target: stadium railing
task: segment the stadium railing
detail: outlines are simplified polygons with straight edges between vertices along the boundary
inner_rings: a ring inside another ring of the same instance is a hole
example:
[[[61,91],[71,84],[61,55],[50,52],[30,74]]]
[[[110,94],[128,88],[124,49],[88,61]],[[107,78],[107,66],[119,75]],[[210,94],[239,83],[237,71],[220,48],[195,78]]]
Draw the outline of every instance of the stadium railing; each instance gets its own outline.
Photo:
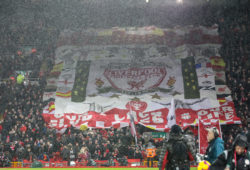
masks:
[[[68,162],[69,161],[52,161],[48,162],[44,161],[38,161],[41,162],[43,165],[43,167],[69,167]],[[20,168],[22,167],[27,168],[31,167],[32,163],[32,162],[27,160],[23,160],[23,162],[11,162],[11,167],[16,168]],[[128,167],[142,166],[146,166],[146,164],[142,162],[140,162],[140,159],[128,159]],[[108,161],[109,160],[95,160],[97,168],[99,166],[103,166],[107,165]],[[72,167],[86,167],[87,165],[87,161],[78,162],[76,161],[74,166],[69,166]],[[119,162],[116,160],[114,160],[115,164],[115,166],[119,166]],[[154,162],[154,165],[157,165],[157,163],[155,164]]]
[[[38,161],[41,162],[43,165],[43,167],[66,167],[68,166],[68,162],[66,161],[60,161],[56,162],[58,161],[49,162],[43,161]],[[32,166],[32,162],[25,160],[22,161],[24,162],[11,162],[11,167],[16,168],[30,168]]]

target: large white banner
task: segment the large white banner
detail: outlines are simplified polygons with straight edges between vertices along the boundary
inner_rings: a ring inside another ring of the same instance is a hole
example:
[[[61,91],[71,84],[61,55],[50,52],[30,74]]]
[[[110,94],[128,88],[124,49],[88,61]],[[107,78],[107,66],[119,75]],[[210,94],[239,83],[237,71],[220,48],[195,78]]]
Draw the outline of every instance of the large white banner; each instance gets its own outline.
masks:
[[[162,29],[152,26],[153,27],[133,28],[116,28],[101,30],[94,30],[66,31],[62,32],[56,51],[55,65],[47,80],[47,85],[44,95],[44,100],[54,100],[53,105],[47,106],[44,110],[45,117],[50,126],[61,130],[71,125],[79,127],[81,123],[87,123],[91,127],[119,127],[128,126],[129,122],[127,115],[128,110],[127,104],[133,102],[134,112],[133,116],[135,121],[143,125],[158,129],[165,129],[167,126],[167,116],[170,105],[170,100],[174,97],[177,116],[177,124],[181,122],[182,126],[196,125],[197,110],[220,108],[218,97],[230,96],[230,91],[226,85],[225,80],[225,62],[218,54],[220,46],[220,39],[218,35],[216,26],[211,28],[190,26],[186,27],[180,27],[173,29]],[[222,115],[224,111],[222,107],[220,120],[226,122],[240,123],[233,112],[235,119]],[[137,112],[135,108],[143,110]],[[235,109],[231,103],[230,108]],[[209,110],[208,115],[213,112]],[[108,115],[112,117],[107,118]]]
[[[180,60],[175,60],[168,58],[160,60],[134,61],[132,60],[123,61],[107,60],[91,62],[87,87],[87,96],[95,94],[102,96],[110,96],[116,93],[121,94],[136,95],[140,95],[144,94],[151,95],[156,92],[165,96],[173,94],[174,92],[179,93],[183,93],[183,80],[181,68],[181,64]]]

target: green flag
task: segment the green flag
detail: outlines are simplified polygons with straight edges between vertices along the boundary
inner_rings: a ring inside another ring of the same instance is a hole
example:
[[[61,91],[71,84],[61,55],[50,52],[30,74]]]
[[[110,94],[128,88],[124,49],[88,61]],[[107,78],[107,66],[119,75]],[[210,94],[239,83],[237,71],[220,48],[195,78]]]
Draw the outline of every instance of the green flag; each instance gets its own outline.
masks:
[[[71,98],[73,102],[83,102],[85,100],[86,94],[86,90],[88,82],[89,70],[90,65],[90,61],[78,61],[76,69],[75,83],[74,84],[72,92],[72,98]]]
[[[183,81],[184,85],[184,93],[185,99],[191,99],[200,98],[199,88],[198,83],[198,79],[196,74],[195,63],[194,58],[192,57],[188,57],[186,58],[181,60],[182,66]]]

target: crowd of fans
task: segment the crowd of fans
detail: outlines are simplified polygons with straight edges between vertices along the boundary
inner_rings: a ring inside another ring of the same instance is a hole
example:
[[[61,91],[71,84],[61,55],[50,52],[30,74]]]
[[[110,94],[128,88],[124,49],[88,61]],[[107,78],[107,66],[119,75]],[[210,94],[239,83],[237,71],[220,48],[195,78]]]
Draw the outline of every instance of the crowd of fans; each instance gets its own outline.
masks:
[[[0,32],[2,36],[0,38],[1,45],[0,48],[0,79],[2,80],[10,77],[11,76],[15,76],[15,71],[23,71],[31,73],[31,78],[35,78],[39,77],[40,68],[43,62],[47,62],[49,66],[53,66],[53,62],[54,50],[56,45],[56,41],[58,36],[58,30],[48,27],[44,27],[45,21],[40,20],[38,23],[34,23],[30,25],[24,24],[19,24],[21,25],[11,23],[0,27]]]
[[[20,1],[11,1],[11,3],[7,0],[2,0],[5,7],[3,11],[2,15],[7,15],[5,22],[7,22],[10,17],[10,22],[14,23],[19,26],[13,30],[18,30],[27,27],[27,22],[33,23],[32,27],[29,29],[32,34],[33,30],[35,35],[38,30],[39,35],[33,38],[29,38],[20,36],[20,39],[16,39],[17,42],[26,40],[34,42],[34,43],[44,38],[46,27],[62,30],[66,29],[89,28],[108,28],[120,26],[121,27],[128,27],[132,26],[139,27],[154,25],[162,28],[167,27],[173,27],[177,25],[191,25],[189,24],[198,25],[205,25],[214,24],[216,20],[216,16],[218,15],[218,6],[212,6],[209,1],[199,4],[179,4],[174,1],[149,1],[149,3],[139,0],[129,1],[119,0],[91,1],[83,1],[53,0],[38,0],[34,1],[30,0]],[[10,39],[13,41],[14,33],[10,29],[5,27],[3,33],[7,32],[7,34],[2,38],[7,41]],[[35,32],[33,27],[38,28]],[[22,26],[22,20],[25,21]],[[13,16],[9,17],[9,13]],[[19,33],[26,33],[24,31]]]
[[[72,160],[81,162],[89,159],[100,160],[106,160],[120,158],[127,156],[128,159],[140,159],[141,161],[146,157],[145,152],[147,143],[140,133],[138,136],[138,145],[136,146],[128,128],[116,129],[94,129],[85,131],[81,131],[70,127],[64,134],[58,135],[54,129],[48,129],[41,114],[45,104],[42,99],[46,75],[39,75],[41,63],[45,61],[50,67],[53,62],[53,53],[55,46],[56,39],[58,35],[58,31],[54,32],[46,26],[45,20],[39,20],[39,22],[31,26],[20,26],[15,28],[3,27],[0,28],[1,35],[1,51],[8,54],[1,55],[0,66],[0,76],[1,80],[0,89],[0,110],[2,117],[2,121],[0,125],[0,149],[1,155],[4,154],[4,162],[29,160],[30,162],[34,159],[48,161],[52,160],[57,161],[65,160],[67,161]],[[234,128],[228,127],[223,127],[223,138],[225,141],[225,147],[229,149],[236,134],[241,133],[248,133],[247,125],[247,121],[249,113],[249,107],[250,87],[249,82],[250,72],[249,68],[250,34],[249,9],[242,6],[243,10],[234,10],[230,9],[224,10],[219,21],[219,32],[222,38],[221,56],[223,56],[227,64],[226,73],[227,82],[232,92],[233,99],[238,116],[242,119],[242,126],[234,125]],[[7,80],[5,79],[15,75],[16,70],[30,70],[35,77],[41,76],[37,84],[24,83],[20,84],[16,83],[15,80]],[[30,42],[39,46],[41,53],[32,53],[27,56],[17,53],[19,49],[19,44],[30,44]],[[158,149],[162,146],[162,142],[153,142]]]
[[[73,128],[69,128],[63,135],[57,135],[55,129],[48,129],[41,114],[43,106],[42,97],[42,89],[44,88],[39,85],[30,85],[17,84],[11,80],[1,84],[1,106],[4,106],[4,120],[0,127],[1,135],[0,150],[4,152],[5,158],[10,161],[21,161],[25,160],[32,161],[34,158],[39,160],[48,161],[52,160],[57,161],[67,161],[72,160],[82,162],[90,159],[99,160],[108,160],[111,158],[116,159],[126,156],[130,159],[136,158],[137,159],[144,159],[142,154],[145,150],[145,143],[143,138],[139,136],[137,148],[132,144],[132,140],[129,129],[125,128],[121,129],[95,129],[82,132]]]
[[[250,69],[249,71],[250,63],[249,59],[250,53],[250,32],[248,31],[250,28],[250,15],[249,6],[241,6],[238,10],[234,8],[229,8],[225,10],[223,14],[219,20],[219,32],[222,39],[221,55],[227,63],[226,72],[226,78],[228,87],[230,88],[236,111],[238,117],[240,117],[242,122],[242,128],[233,128],[229,129],[225,127],[225,134],[223,139],[226,141],[226,148],[230,147],[235,136],[240,132],[244,133],[248,133],[247,127],[249,123],[249,112],[250,90]]]
[[[45,27],[42,21],[42,20],[38,22],[40,23],[33,23],[32,25],[22,24],[18,25],[14,24],[10,25],[6,25],[0,28],[0,32],[2,35],[0,39],[0,40],[2,44],[0,49],[1,53],[9,53],[18,51],[19,46],[22,45],[35,45],[40,47],[38,48],[44,48],[47,46],[51,45],[51,43],[55,38],[57,36],[56,31],[55,29],[47,27]]]

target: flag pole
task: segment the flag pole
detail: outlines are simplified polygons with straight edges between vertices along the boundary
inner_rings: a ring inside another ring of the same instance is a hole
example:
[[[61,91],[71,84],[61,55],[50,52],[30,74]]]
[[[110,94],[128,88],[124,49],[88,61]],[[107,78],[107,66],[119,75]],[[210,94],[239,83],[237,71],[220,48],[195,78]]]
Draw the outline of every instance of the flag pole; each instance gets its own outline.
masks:
[[[220,119],[218,119],[219,123],[219,130],[218,128],[219,132],[220,136],[221,134],[221,140],[222,138],[222,133],[221,128]]]
[[[200,123],[199,114],[198,116],[198,129],[199,143],[199,153],[201,153],[200,142]]]
[[[175,107],[174,98],[172,97],[171,101],[171,105],[169,110],[167,118],[168,122],[168,128],[170,128],[174,125],[176,125],[176,120]]]
[[[137,147],[137,136],[135,127],[134,120],[133,116],[131,112],[131,101],[129,101],[129,108],[130,122],[130,130],[132,135],[132,137],[134,133],[135,143]]]

